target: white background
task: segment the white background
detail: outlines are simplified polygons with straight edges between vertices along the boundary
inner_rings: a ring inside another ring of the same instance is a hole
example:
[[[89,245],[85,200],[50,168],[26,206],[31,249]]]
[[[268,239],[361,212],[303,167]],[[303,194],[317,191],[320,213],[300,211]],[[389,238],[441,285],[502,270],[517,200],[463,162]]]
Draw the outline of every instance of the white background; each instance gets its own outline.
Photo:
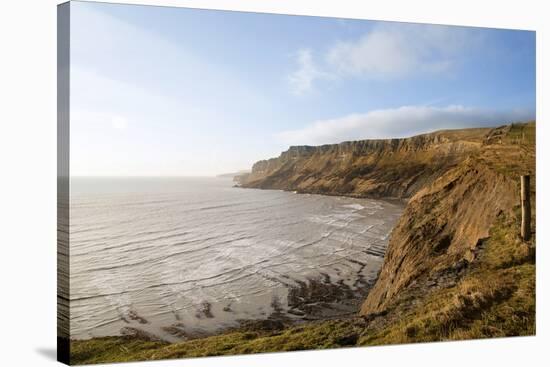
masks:
[[[0,366],[38,366],[55,364],[56,332],[56,7],[57,0],[0,1],[0,264]],[[549,259],[548,226],[548,174],[543,162],[549,158],[549,137],[544,102],[548,102],[548,78],[550,29],[544,23],[545,1],[431,0],[334,1],[280,0],[136,1],[117,2],[189,6],[195,7],[358,18],[528,29],[537,31],[537,185],[539,189],[537,197],[538,240],[537,259],[537,336],[493,340],[375,347],[328,351],[283,353],[258,356],[244,356],[143,363],[139,366],[304,366],[310,364],[318,366],[360,365],[379,366],[402,364],[409,366],[466,366],[491,365],[508,366],[539,365],[547,363],[550,330],[548,292]]]

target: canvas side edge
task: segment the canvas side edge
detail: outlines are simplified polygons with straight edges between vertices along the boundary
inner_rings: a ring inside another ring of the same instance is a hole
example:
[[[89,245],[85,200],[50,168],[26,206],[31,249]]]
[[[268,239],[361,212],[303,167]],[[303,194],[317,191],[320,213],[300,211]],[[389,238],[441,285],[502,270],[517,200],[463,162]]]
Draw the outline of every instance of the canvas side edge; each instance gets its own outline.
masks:
[[[70,79],[70,2],[66,2],[57,6],[57,360],[66,364],[70,364],[70,248],[69,244],[70,238],[69,232],[70,176]]]

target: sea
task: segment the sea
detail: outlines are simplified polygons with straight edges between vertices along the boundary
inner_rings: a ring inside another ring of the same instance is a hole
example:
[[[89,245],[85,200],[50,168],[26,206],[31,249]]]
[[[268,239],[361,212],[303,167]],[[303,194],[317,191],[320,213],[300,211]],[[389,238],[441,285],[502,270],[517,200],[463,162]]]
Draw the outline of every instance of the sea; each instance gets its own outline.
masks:
[[[170,342],[215,333],[240,325],[243,321],[277,319],[301,321],[326,317],[337,317],[357,311],[357,300],[346,299],[362,293],[374,282],[381,267],[389,236],[403,210],[402,203],[357,198],[304,194],[275,190],[246,189],[235,187],[231,178],[143,177],[72,177],[70,185],[70,324],[72,338],[79,339],[141,332]]]

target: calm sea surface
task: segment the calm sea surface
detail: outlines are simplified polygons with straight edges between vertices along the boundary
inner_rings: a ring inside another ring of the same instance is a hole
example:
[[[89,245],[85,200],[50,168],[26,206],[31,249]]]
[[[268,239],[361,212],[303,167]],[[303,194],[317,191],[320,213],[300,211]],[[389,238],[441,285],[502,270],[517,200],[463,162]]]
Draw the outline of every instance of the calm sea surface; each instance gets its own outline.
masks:
[[[239,324],[238,320],[269,318],[275,312],[297,319],[305,317],[299,311],[291,312],[292,304],[298,298],[307,303],[307,292],[289,300],[289,290],[307,286],[312,280],[353,290],[374,279],[380,268],[389,234],[402,211],[402,205],[382,201],[302,194],[279,191],[234,188],[230,178],[72,178],[70,212],[71,334],[74,339],[118,334],[129,328],[142,330],[170,341],[180,340],[185,333],[208,333]]]

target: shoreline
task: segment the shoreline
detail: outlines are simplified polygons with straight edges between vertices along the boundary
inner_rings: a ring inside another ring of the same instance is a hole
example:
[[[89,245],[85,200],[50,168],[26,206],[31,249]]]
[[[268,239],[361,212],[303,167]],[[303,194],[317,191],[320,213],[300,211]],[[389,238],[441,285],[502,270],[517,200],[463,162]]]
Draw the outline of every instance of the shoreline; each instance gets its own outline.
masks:
[[[353,210],[364,210],[363,216],[377,218],[367,207],[372,205],[394,211],[383,231],[371,230],[372,234],[358,235],[348,250],[337,257],[342,264],[304,273],[298,277],[289,270],[281,274],[279,290],[269,291],[260,298],[245,299],[235,302],[218,292],[216,301],[207,298],[203,300],[199,299],[189,307],[173,311],[174,317],[156,317],[138,308],[130,306],[129,313],[122,313],[112,327],[97,330],[91,329],[83,329],[71,339],[81,341],[97,338],[135,335],[152,340],[160,340],[171,343],[217,335],[239,328],[243,325],[262,324],[265,320],[281,322],[286,326],[353,316],[358,314],[362,303],[378,277],[388,242],[389,235],[395,226],[395,221],[402,215],[403,205],[398,201],[340,196],[344,199],[340,205],[340,200],[330,200],[336,206],[351,203],[363,203],[356,206]],[[271,298],[275,295],[279,296],[284,305],[273,307],[274,302]],[[299,200],[287,191],[283,196],[292,202]],[[320,200],[312,196],[305,200],[315,202]],[[208,306],[206,313],[201,311],[203,303]],[[310,260],[310,264],[314,266],[318,260]],[[320,194],[300,193],[309,195],[330,196]],[[371,227],[362,225],[360,229],[366,229]],[[329,195],[336,199],[338,195]],[[374,239],[380,234],[380,240]],[[387,207],[384,203],[392,204]],[[227,186],[232,187],[228,181]]]
[[[344,283],[342,279],[336,282],[331,282],[329,274],[323,273],[320,278],[311,278],[306,281],[298,281],[298,286],[288,286],[288,307],[283,306],[275,296],[272,301],[273,311],[265,318],[238,319],[237,325],[222,327],[214,331],[185,331],[185,325],[181,323],[167,326],[161,326],[160,329],[179,340],[169,340],[162,336],[135,326],[128,326],[121,328],[119,334],[99,336],[93,336],[89,338],[70,338],[71,342],[82,342],[105,338],[124,338],[171,344],[207,338],[237,332],[273,332],[314,323],[336,320],[351,319],[359,316],[360,307],[366,296],[378,277],[367,282],[361,275],[355,289]],[[197,318],[205,317],[214,319],[217,317],[211,313],[211,304],[205,302],[202,310],[197,313]],[[131,312],[129,318],[144,325],[149,324],[149,321],[136,313]],[[227,305],[224,312],[233,312]]]
[[[305,194],[310,195],[314,195],[346,198],[357,199],[375,200],[390,203],[390,204],[406,206],[410,198],[411,197],[397,197],[399,196],[391,197],[385,196],[381,197],[366,195],[357,195],[341,193],[321,192],[312,192],[304,190],[281,189],[273,188],[267,188],[253,187],[243,186],[239,184],[235,184],[231,187],[242,189],[262,190],[271,191],[280,191],[298,194],[303,195]]]
[[[403,199],[395,198],[378,198],[353,195],[340,195],[328,193],[293,192],[302,195],[314,195],[378,201],[400,206],[402,211],[389,232],[382,254],[369,253],[369,244],[360,244],[362,251],[372,256],[380,258],[380,265],[376,272],[376,276],[368,280],[362,272],[369,263],[350,258],[346,260],[358,265],[357,276],[353,285],[346,284],[343,278],[332,279],[328,273],[320,273],[319,277],[307,278],[303,281],[289,278],[289,282],[282,287],[288,292],[287,305],[275,305],[280,301],[275,299],[271,301],[272,311],[264,318],[248,318],[236,319],[236,325],[223,325],[228,323],[228,317],[224,317],[224,312],[233,312],[230,302],[221,309],[221,304],[216,305],[217,311],[211,303],[206,301],[197,306],[196,319],[206,318],[215,321],[217,317],[223,326],[210,330],[199,327],[186,325],[182,321],[177,321],[171,324],[153,326],[146,318],[139,315],[134,310],[130,312],[135,316],[121,316],[127,325],[121,328],[118,333],[87,337],[71,338],[71,341],[89,341],[97,338],[114,337],[136,338],[151,341],[158,341],[173,344],[185,341],[201,339],[237,331],[258,330],[278,330],[311,323],[341,319],[352,318],[358,316],[363,302],[378,279],[391,232],[403,214],[403,210],[406,204]],[[293,190],[263,189],[258,190],[281,191],[292,194]],[[258,189],[234,185],[233,188],[250,189]]]

